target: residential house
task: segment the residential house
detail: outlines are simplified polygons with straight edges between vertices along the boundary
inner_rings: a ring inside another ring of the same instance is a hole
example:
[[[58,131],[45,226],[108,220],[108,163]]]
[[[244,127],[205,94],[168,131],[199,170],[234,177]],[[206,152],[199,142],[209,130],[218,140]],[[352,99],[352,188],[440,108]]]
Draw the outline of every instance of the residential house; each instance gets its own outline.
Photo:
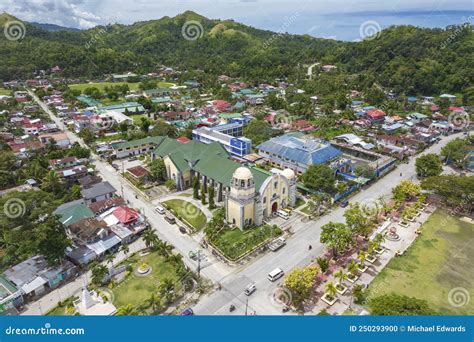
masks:
[[[93,185],[92,187],[84,189],[83,188],[81,192],[84,198],[85,203],[88,204],[104,200],[109,199],[114,197],[117,190],[108,182],[102,182]]]

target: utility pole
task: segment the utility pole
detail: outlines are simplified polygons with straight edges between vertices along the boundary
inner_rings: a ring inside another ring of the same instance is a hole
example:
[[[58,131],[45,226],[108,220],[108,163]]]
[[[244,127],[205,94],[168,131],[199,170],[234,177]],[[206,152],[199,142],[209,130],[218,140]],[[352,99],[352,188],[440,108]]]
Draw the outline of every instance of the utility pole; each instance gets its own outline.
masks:
[[[200,272],[201,268],[200,263],[200,255],[201,251],[199,249],[197,252],[198,265],[197,268],[198,278],[200,278]]]

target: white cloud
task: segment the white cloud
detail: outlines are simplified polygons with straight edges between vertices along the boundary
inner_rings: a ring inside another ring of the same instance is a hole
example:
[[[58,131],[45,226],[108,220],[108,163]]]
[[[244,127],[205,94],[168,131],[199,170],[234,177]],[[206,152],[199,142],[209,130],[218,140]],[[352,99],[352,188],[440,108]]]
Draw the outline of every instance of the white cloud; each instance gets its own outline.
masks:
[[[473,10],[473,2],[469,0],[346,0],[133,0],[0,0],[0,9],[11,13],[24,20],[51,23],[71,27],[87,28],[95,25],[116,22],[127,24],[143,20],[158,19],[164,16],[173,16],[190,9],[210,18],[232,19],[255,27],[278,31],[290,16],[298,14],[298,20],[287,27],[288,32],[301,34],[308,33],[317,36],[330,36],[337,35],[338,38],[352,40],[358,37],[359,25],[368,20],[377,20],[382,27],[398,24],[410,24],[424,26],[442,26],[459,23],[461,17],[470,15]]]

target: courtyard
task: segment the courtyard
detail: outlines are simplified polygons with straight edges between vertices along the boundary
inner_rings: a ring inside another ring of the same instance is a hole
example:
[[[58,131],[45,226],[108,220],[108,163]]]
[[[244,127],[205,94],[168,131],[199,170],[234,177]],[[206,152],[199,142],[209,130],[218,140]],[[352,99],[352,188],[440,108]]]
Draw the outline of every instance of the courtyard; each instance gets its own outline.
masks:
[[[198,231],[204,228],[207,222],[207,218],[203,211],[194,204],[189,201],[185,200],[177,199],[170,199],[162,202],[163,205],[181,220],[189,224],[194,231]]]

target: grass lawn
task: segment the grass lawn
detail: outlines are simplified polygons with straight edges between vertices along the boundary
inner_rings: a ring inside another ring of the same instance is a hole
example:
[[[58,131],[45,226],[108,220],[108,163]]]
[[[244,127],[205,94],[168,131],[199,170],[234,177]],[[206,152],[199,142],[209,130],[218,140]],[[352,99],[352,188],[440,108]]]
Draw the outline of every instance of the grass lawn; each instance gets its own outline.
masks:
[[[175,214],[181,218],[185,219],[196,230],[200,230],[204,228],[207,222],[207,218],[203,212],[197,207],[189,201],[177,199],[174,199],[163,202],[164,205],[170,210],[174,211]]]
[[[0,95],[9,95],[11,94],[11,90],[3,88],[0,87]]]
[[[69,85],[70,90],[71,89],[77,89],[81,91],[81,92],[85,90],[86,88],[93,87],[97,88],[102,92],[104,92],[104,88],[107,87],[115,86],[119,85],[128,84],[130,90],[133,91],[138,90],[139,83],[138,82],[134,83],[122,82],[100,82],[98,83],[91,83],[77,84]],[[168,88],[173,86],[174,84],[166,82],[158,82],[158,87],[164,88]]]
[[[71,316],[74,311],[73,306],[73,301],[78,298],[76,297],[70,297],[57,306],[46,313],[46,316]],[[67,312],[67,311],[68,308],[73,310],[69,312]]]
[[[265,241],[278,236],[282,234],[281,229],[276,226],[263,225],[265,226],[256,227],[243,231],[239,229],[225,230],[213,241],[213,245],[219,249],[226,257],[232,260],[235,260],[247,252],[253,249],[257,246]]]
[[[134,114],[136,115],[132,115],[128,116],[133,120],[134,125],[140,125],[141,123],[141,118],[148,118],[148,116],[144,114]]]
[[[474,315],[474,303],[472,290],[474,286],[474,245],[473,241],[474,233],[474,225],[450,216],[446,211],[436,210],[422,227],[422,234],[413,244],[402,257],[393,258],[382,272],[376,278],[369,287],[369,298],[392,292],[426,300],[432,308],[443,314]],[[469,292],[472,299],[464,305],[459,307],[451,306],[448,300],[448,295],[451,290],[456,288],[462,288]]]
[[[176,292],[182,291],[182,287],[181,283],[177,281],[177,276],[175,271],[175,267],[156,252],[151,253],[142,257],[136,254],[131,257],[124,262],[125,265],[131,264],[133,268],[133,272],[122,282],[112,289],[114,297],[113,303],[117,308],[130,304],[135,307],[143,304],[150,297],[152,293],[157,293],[157,288],[160,281],[164,278],[169,278],[176,281]],[[144,262],[153,268],[152,269],[151,273],[146,276],[140,276],[136,275],[135,270]]]
[[[130,90],[137,90],[138,88],[139,83],[115,82],[100,82],[98,83],[89,83],[77,84],[69,85],[70,90],[71,89],[76,89],[81,91],[81,92],[85,90],[87,88],[94,87],[98,89],[102,92],[103,92],[105,87],[117,86],[118,85],[128,84]]]
[[[299,198],[297,198],[294,208],[298,208],[305,204],[307,202],[303,199]]]

